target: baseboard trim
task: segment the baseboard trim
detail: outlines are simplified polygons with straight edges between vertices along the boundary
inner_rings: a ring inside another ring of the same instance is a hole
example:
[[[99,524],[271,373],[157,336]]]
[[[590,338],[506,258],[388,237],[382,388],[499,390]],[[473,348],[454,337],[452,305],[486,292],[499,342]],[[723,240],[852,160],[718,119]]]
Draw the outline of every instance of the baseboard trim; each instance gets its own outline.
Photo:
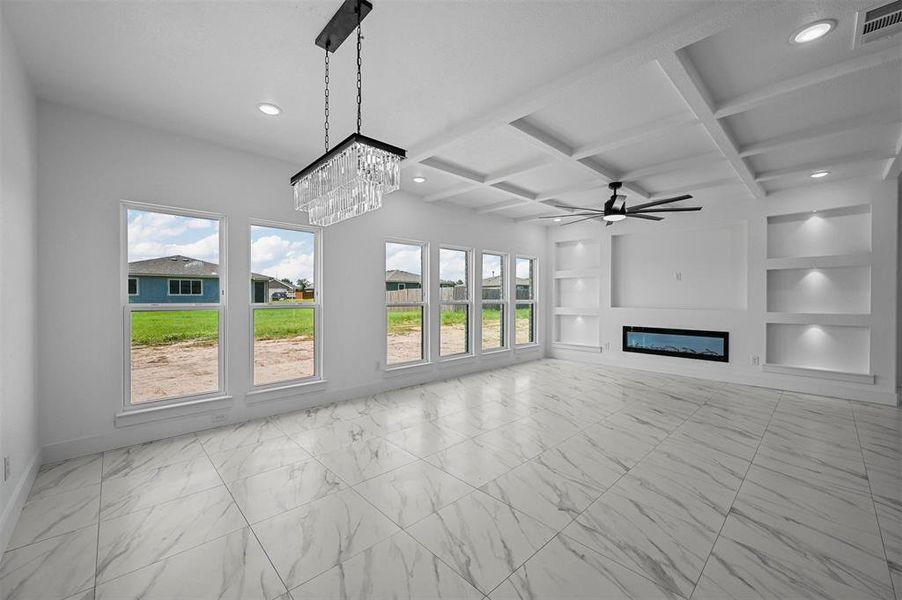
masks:
[[[17,484],[11,496],[11,500],[0,517],[0,557],[4,553],[13,533],[15,527],[41,465],[42,452],[40,448],[34,455],[30,463]]]
[[[362,385],[312,393],[299,393],[268,399],[264,402],[250,401],[235,396],[235,412],[230,413],[230,418],[216,426],[228,425],[298,410],[302,410],[339,401],[354,399],[393,390],[533,361],[544,357],[543,346],[525,348],[523,352],[508,352],[492,361],[463,361],[453,365],[445,363],[430,363],[421,371],[412,372],[404,378],[384,377]],[[213,427],[209,412],[175,417],[116,429],[106,434],[84,437],[43,446],[43,459],[48,462],[55,462],[155,440],[196,432]]]

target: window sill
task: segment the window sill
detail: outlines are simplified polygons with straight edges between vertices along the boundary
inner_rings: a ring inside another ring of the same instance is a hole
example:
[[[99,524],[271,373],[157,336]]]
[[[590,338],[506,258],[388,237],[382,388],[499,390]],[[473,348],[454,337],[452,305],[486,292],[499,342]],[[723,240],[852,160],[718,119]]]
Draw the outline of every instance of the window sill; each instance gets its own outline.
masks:
[[[517,352],[521,350],[525,351],[537,349],[542,347],[540,343],[534,342],[533,343],[517,345],[516,348]]]
[[[501,348],[484,351],[481,352],[480,356],[486,356],[501,355],[505,353],[511,352],[511,348],[507,347],[508,348]]]
[[[457,363],[457,362],[469,360],[475,358],[475,354],[469,353],[467,354],[463,354],[440,358],[438,362],[439,366]]]
[[[324,390],[328,381],[324,379],[316,379],[314,380],[304,381],[282,384],[276,384],[270,387],[257,387],[246,393],[246,403],[251,404],[255,404],[275,400],[283,399],[299,393],[312,393]]]
[[[385,368],[383,372],[386,376],[402,375],[411,372],[415,372],[421,370],[426,370],[432,367],[433,363],[426,361],[404,364]]]
[[[115,415],[113,424],[117,427],[122,427],[168,419],[195,415],[231,407],[234,399],[229,395],[225,395],[188,401],[180,403],[126,410]]]

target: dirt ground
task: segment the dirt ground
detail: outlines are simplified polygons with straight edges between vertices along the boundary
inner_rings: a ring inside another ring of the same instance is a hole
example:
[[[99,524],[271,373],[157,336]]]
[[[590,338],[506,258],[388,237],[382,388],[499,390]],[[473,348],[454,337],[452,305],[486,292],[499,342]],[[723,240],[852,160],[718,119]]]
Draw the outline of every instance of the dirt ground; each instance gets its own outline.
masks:
[[[218,347],[213,343],[179,342],[163,346],[138,346],[132,348],[132,402],[137,403],[166,398],[200,394],[215,391],[218,387]],[[255,384],[259,385],[312,376],[314,372],[314,344],[313,339],[299,337],[285,339],[256,341],[254,352],[254,372]],[[388,337],[388,355],[390,364],[419,360],[421,341],[419,331]],[[465,351],[465,329],[463,325],[442,327],[441,350],[445,356]],[[485,340],[497,340],[499,336],[499,324],[493,323],[493,327],[483,330]],[[525,338],[529,323],[521,321],[517,323],[520,337]]]

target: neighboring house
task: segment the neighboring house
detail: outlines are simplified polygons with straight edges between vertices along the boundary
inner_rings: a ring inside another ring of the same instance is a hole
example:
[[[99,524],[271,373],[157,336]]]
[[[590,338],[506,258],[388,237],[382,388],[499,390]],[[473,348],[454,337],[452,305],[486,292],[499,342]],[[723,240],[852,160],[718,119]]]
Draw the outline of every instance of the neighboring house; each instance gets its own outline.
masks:
[[[387,270],[385,276],[385,291],[394,291],[408,289],[418,289],[422,287],[420,275],[415,274],[401,270]]]
[[[218,265],[204,261],[180,255],[138,261],[129,263],[128,288],[129,302],[161,304],[166,303],[214,303],[220,301],[220,293]]]
[[[271,302],[274,293],[278,292],[282,292],[286,294],[288,298],[297,299],[302,298],[299,294],[300,290],[296,285],[273,278],[269,278],[269,298]]]
[[[500,298],[500,288],[502,279],[500,275],[486,278],[482,280],[483,298],[488,299],[496,299]],[[516,299],[529,298],[530,278],[516,278]]]

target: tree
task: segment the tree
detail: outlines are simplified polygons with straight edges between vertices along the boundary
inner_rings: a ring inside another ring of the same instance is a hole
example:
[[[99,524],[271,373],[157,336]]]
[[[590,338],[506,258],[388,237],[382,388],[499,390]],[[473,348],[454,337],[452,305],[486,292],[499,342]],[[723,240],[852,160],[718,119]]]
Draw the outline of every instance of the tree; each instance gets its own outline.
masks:
[[[288,278],[282,278],[280,281],[287,284],[291,285],[291,280]]]
[[[302,292],[308,289],[311,285],[310,281],[306,278],[301,278],[297,280],[297,286]]]

